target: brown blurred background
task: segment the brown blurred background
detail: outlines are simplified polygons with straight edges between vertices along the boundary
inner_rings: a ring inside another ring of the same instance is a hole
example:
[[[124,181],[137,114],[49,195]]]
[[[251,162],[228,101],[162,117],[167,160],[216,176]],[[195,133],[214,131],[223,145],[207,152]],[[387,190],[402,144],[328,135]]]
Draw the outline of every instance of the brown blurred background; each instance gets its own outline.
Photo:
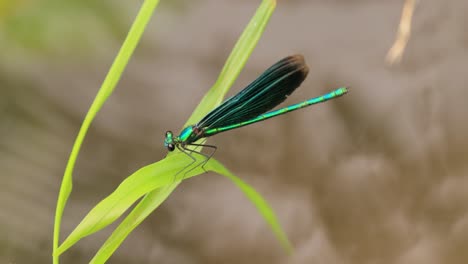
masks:
[[[308,79],[286,103],[292,104],[344,85],[353,87],[349,94],[337,100],[217,136],[208,141],[220,147],[215,156],[236,174],[255,187],[270,202],[296,249],[295,255],[287,257],[271,232],[252,205],[234,185],[222,176],[207,174],[187,181],[122,244],[109,263],[401,263],[468,263],[468,109],[466,101],[468,94],[468,2],[464,0],[441,1],[431,0],[420,1],[414,14],[412,35],[401,63],[390,67],[383,61],[398,28],[403,1],[298,1],[280,1],[263,36],[230,94],[236,93],[274,62],[287,55],[302,52],[311,69]],[[142,1],[91,1],[23,0],[0,2],[0,263],[50,263],[53,221],[58,190],[68,156],[80,125]],[[139,168],[164,158],[163,136],[166,129],[179,130],[216,78],[233,45],[261,1],[178,0],[161,2],[115,92],[106,103],[88,133],[74,172],[74,189],[64,215],[62,238],[70,232],[96,203],[106,196],[127,176]],[[113,229],[109,228],[80,242],[61,258],[62,263],[87,263]]]

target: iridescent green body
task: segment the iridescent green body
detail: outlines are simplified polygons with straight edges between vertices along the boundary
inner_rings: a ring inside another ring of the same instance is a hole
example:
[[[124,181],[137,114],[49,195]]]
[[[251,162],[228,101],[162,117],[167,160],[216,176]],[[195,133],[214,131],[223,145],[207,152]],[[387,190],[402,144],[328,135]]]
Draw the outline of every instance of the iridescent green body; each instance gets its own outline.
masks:
[[[222,132],[234,129],[258,122],[316,104],[323,102],[342,96],[348,92],[348,88],[342,87],[321,96],[309,99],[303,102],[291,105],[277,110],[269,111],[282,102],[298,87],[306,77],[308,73],[308,68],[301,54],[284,58],[276,63],[268,69],[244,89],[236,95],[227,100],[209,113],[199,123],[184,128],[179,135],[175,137],[171,131],[166,132],[166,136],[164,144],[169,151],[173,151],[176,147],[187,154],[195,161],[190,153],[197,151],[185,147],[189,145],[210,147],[216,150],[216,146],[194,144],[197,140],[215,135]],[[214,152],[206,158],[209,159]]]
[[[234,129],[241,127],[258,122],[274,117],[281,115],[303,108],[335,98],[343,95],[347,93],[348,89],[345,87],[341,87],[331,92],[318,97],[312,98],[303,102],[287,106],[283,108],[276,110],[268,112],[257,117],[240,123],[222,127],[205,130],[203,134],[204,137],[208,137],[216,134],[222,132],[229,130]]]

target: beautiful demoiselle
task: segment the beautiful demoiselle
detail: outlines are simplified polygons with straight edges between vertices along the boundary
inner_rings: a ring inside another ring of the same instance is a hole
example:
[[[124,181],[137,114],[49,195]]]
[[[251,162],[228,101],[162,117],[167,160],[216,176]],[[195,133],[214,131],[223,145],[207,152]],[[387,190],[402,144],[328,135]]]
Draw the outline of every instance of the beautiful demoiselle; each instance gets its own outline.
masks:
[[[172,151],[176,148],[188,155],[193,161],[189,166],[197,161],[191,154],[197,153],[207,157],[201,164],[203,167],[216,150],[216,146],[204,144],[199,144],[195,143],[198,139],[206,138],[222,132],[241,127],[258,122],[296,110],[342,96],[348,92],[348,87],[342,87],[321,96],[312,98],[303,102],[284,107],[280,109],[267,112],[285,100],[295,89],[299,87],[307,75],[309,70],[302,55],[293,55],[285,58],[279,61],[270,67],[255,80],[240,92],[227,100],[210,112],[197,123],[184,128],[177,137],[170,131],[166,131],[164,144],[168,151]],[[189,146],[202,147],[207,147],[214,150],[208,155],[187,147]]]

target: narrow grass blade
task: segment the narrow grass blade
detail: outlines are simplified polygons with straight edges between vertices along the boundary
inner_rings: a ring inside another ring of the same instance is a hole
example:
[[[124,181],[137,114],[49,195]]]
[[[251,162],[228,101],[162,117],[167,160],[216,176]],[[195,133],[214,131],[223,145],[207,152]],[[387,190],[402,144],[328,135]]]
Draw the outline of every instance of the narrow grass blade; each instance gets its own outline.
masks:
[[[59,264],[57,251],[59,243],[61,221],[65,205],[72,190],[72,174],[75,163],[83,141],[91,123],[99,110],[110,95],[118,82],[122,73],[139,41],[144,30],[154,10],[159,2],[159,0],[146,0],[143,4],[125,40],[100,89],[87,114],[80,129],[72,149],[65,171],[60,188],[57,204],[54,225],[53,250],[53,263]]]

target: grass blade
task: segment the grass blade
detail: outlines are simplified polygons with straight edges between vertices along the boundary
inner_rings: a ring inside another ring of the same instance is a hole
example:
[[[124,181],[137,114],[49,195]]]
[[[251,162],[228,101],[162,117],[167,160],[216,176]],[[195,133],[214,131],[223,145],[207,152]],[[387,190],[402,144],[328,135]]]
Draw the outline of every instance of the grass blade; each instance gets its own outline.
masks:
[[[59,242],[61,221],[66,203],[72,190],[72,172],[83,141],[92,121],[106,100],[111,94],[120,78],[121,75],[136,47],[147,24],[154,10],[159,2],[159,0],[146,0],[143,4],[125,40],[100,89],[87,114],[83,122],[73,146],[64,174],[60,188],[55,215],[53,243],[53,263],[58,264],[59,260],[57,252]]]

